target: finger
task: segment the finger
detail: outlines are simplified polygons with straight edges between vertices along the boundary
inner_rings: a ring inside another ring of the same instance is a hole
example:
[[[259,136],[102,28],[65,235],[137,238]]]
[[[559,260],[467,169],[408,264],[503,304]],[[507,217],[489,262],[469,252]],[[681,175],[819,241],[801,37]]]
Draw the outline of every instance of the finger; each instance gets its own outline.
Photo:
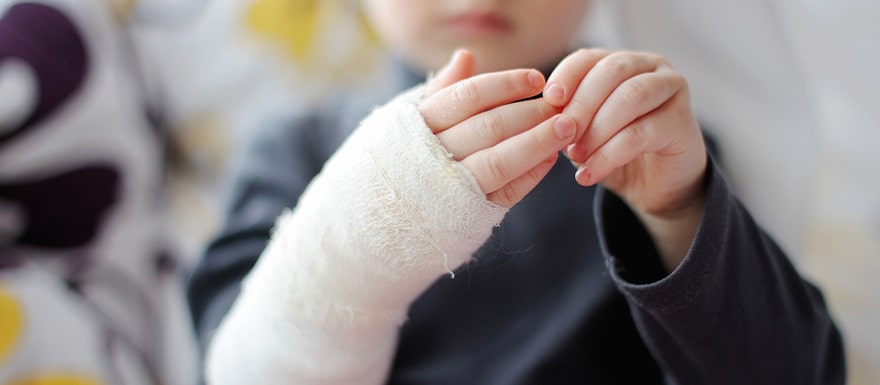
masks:
[[[528,193],[532,191],[549,172],[557,161],[558,157],[558,151],[527,172],[523,175],[504,186],[500,189],[487,195],[487,199],[503,207],[511,207],[521,201]]]
[[[435,134],[443,131],[481,112],[515,101],[530,97],[540,93],[544,85],[544,76],[536,70],[530,69],[518,69],[506,71],[482,74],[458,82],[448,87],[443,88],[424,100],[419,106],[419,111],[424,118],[426,123]]]
[[[441,89],[474,75],[475,71],[475,63],[473,54],[469,51],[465,49],[459,49],[454,52],[449,62],[437,73],[428,77],[424,97],[428,97],[434,94]]]
[[[581,49],[569,55],[560,62],[551,74],[547,81],[543,94],[543,97],[552,105],[559,107],[565,106],[576,90],[586,74],[603,58],[611,53],[607,51],[598,49]]]
[[[567,149],[567,154],[570,159],[577,162],[582,162],[596,149],[602,145],[618,131],[640,117],[658,108],[668,100],[685,85],[684,79],[674,71],[661,69],[657,72],[643,73],[626,80],[613,91],[595,113],[589,128],[575,144]]]
[[[591,155],[577,170],[575,179],[580,184],[586,186],[600,182],[617,169],[631,162],[640,155],[659,151],[668,145],[675,137],[671,135],[661,135],[661,127],[669,127],[675,125],[677,118],[672,111],[674,104],[670,101],[655,111],[638,119],[620,130]]]
[[[575,128],[573,120],[569,117],[560,114],[541,123],[532,129],[510,138],[494,146],[478,152],[462,160],[462,164],[472,172],[484,193],[489,194],[498,190],[524,174],[548,157],[557,152],[573,139]]]
[[[558,113],[560,109],[551,106],[542,99],[534,99],[500,106],[496,108],[477,115],[438,134],[437,137],[441,144],[452,154],[454,159],[461,160],[480,150],[493,146],[511,137],[534,127]]]
[[[648,59],[647,55],[618,52],[605,57],[595,64],[583,79],[563,111],[577,122],[578,131],[575,137],[575,141],[579,141],[587,130],[592,129],[593,119],[596,113],[609,96],[624,82],[628,79],[642,73],[653,72],[657,67],[654,61]]]

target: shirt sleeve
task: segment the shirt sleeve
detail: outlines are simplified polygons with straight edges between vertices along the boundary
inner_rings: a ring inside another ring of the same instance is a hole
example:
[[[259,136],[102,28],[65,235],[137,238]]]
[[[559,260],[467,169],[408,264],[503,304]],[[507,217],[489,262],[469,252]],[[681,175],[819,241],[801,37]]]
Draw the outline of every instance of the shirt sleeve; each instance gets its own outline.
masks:
[[[606,189],[597,194],[595,209],[601,244],[612,279],[628,300],[636,325],[643,339],[663,370],[669,383],[757,384],[786,383],[809,384],[841,384],[845,382],[845,367],[841,335],[833,323],[819,290],[803,279],[781,249],[763,232],[733,195],[721,171],[710,157],[707,173],[707,200],[703,218],[686,257],[673,272],[665,274],[646,230],[622,200]]]

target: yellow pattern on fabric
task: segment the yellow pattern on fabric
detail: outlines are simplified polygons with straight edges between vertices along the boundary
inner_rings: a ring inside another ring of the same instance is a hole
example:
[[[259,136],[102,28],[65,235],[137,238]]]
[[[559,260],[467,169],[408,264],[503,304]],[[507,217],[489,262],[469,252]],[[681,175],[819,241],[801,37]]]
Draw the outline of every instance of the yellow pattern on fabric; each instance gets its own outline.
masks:
[[[84,376],[65,374],[61,375],[55,374],[50,375],[39,375],[24,379],[11,382],[7,385],[102,385],[105,383]]]
[[[338,80],[351,76],[361,78],[373,70],[370,66],[380,46],[379,39],[364,15],[352,3],[338,0],[254,0],[247,12],[244,19],[246,26],[258,39],[275,45],[283,55],[291,60],[299,71],[320,76],[326,76]]]
[[[288,54],[297,59],[305,59],[308,51],[317,34],[320,18],[320,6],[318,0],[255,0],[247,15],[247,22],[251,29],[260,37],[281,43]]]
[[[125,25],[128,21],[136,6],[136,0],[110,0],[110,6],[114,19],[119,25]]]
[[[0,282],[0,365],[2,365],[6,358],[9,356],[23,331],[23,315],[22,308],[18,301],[6,290],[4,286]]]

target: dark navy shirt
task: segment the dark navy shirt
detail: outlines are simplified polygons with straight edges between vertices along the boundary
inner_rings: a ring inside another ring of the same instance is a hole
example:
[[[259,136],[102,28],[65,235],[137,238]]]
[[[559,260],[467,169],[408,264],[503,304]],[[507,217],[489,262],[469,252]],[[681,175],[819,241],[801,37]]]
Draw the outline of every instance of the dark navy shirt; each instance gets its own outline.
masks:
[[[731,192],[725,178],[711,159],[707,172],[707,208],[695,239],[681,266],[667,275],[648,234],[622,200],[600,187],[587,188],[576,185],[569,162],[562,158],[537,188],[512,210],[471,262],[451,277],[443,276],[412,305],[408,321],[403,325],[389,384],[469,384],[492,385],[539,384],[842,384],[845,376],[842,341],[817,289],[805,282],[775,243],[757,226]],[[274,221],[284,208],[294,206],[301,192],[331,154],[370,109],[420,79],[407,75],[397,84],[368,96],[352,92],[289,124],[273,126],[256,136],[243,160],[233,192],[226,226],[208,249],[192,279],[188,294],[203,348],[237,294],[239,284],[263,251]]]

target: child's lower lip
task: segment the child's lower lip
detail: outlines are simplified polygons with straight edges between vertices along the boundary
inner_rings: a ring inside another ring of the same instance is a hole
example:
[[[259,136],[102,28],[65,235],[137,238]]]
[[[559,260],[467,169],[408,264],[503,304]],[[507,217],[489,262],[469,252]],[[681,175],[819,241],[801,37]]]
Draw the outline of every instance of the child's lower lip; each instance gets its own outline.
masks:
[[[494,14],[466,14],[450,18],[446,24],[448,29],[453,33],[458,35],[477,36],[487,36],[505,33],[511,30],[511,24],[506,20]]]

